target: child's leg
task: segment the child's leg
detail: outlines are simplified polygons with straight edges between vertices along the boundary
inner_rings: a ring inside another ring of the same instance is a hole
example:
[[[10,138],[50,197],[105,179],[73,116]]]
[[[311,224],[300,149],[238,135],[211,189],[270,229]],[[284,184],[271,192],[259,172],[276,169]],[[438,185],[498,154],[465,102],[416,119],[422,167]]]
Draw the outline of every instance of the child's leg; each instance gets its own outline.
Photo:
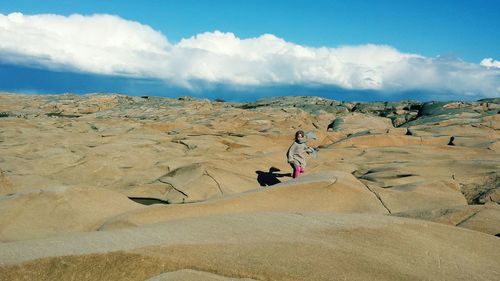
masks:
[[[305,171],[304,167],[300,166],[299,167],[300,169],[300,173],[304,173]]]
[[[292,169],[291,177],[294,178],[295,178],[295,167],[291,162],[290,165]]]
[[[300,171],[301,167],[299,166],[292,165],[293,170],[292,172],[292,176],[293,178],[297,178],[300,174]]]

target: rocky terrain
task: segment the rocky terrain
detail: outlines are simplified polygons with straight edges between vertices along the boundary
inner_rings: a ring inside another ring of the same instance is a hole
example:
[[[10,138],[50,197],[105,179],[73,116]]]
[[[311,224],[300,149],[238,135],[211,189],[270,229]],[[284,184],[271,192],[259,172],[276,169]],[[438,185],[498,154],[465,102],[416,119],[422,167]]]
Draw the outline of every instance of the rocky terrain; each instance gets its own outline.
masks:
[[[344,102],[315,97],[278,97],[246,103],[233,103],[186,97],[172,99],[148,96],[134,97],[115,94],[61,95],[29,95],[0,93],[0,280],[391,280],[500,280],[500,98],[466,102]],[[309,157],[305,173],[297,179],[292,179],[285,155],[296,130],[304,130],[310,138],[307,144],[318,149],[317,157]]]

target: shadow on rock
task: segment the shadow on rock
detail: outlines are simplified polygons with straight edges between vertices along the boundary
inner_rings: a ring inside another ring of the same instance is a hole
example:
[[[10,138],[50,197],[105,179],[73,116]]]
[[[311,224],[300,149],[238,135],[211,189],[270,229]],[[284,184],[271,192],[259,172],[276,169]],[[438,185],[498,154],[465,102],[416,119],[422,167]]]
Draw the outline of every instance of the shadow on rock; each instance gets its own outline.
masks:
[[[280,171],[281,170],[275,167],[270,167],[268,172],[260,171],[256,171],[257,177],[257,181],[259,182],[260,186],[271,186],[282,182],[277,178],[288,176],[286,177],[291,177],[291,173],[284,173],[286,174],[280,173],[275,173]]]

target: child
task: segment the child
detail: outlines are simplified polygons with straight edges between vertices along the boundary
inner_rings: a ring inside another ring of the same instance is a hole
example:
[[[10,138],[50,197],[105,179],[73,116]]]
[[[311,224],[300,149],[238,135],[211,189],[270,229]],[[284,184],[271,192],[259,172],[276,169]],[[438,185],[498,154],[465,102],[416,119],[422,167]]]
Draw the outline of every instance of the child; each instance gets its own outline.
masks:
[[[289,148],[287,153],[288,163],[292,166],[293,170],[292,175],[293,178],[297,178],[300,174],[304,172],[304,167],[305,169],[306,163],[304,153],[308,153],[309,154],[313,152],[313,149],[307,146],[305,138],[304,132],[300,130],[295,133],[295,140]]]

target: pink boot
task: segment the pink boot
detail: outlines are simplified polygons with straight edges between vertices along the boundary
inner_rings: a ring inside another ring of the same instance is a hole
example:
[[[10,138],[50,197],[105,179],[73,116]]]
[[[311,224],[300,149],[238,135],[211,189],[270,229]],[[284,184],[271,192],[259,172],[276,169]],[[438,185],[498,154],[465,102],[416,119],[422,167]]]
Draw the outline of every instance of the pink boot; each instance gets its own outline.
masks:
[[[298,166],[294,168],[293,174],[293,178],[295,178],[299,177],[300,173],[303,173],[304,172],[304,168],[300,166]]]

